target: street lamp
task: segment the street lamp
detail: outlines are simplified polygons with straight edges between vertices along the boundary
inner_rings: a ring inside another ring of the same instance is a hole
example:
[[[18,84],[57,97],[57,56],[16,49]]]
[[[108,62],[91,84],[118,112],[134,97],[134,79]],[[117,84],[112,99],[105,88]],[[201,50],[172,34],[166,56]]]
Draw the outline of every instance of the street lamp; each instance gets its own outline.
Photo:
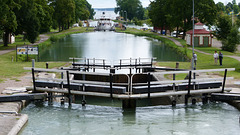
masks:
[[[193,30],[192,43],[192,70],[194,70],[194,30],[195,28],[194,23],[195,19],[194,12],[194,0],[193,1]]]

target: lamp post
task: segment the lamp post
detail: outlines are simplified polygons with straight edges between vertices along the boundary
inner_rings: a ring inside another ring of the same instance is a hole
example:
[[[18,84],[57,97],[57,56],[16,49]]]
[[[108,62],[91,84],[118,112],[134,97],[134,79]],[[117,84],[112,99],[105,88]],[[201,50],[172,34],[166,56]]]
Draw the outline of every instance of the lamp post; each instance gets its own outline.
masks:
[[[193,29],[192,42],[192,70],[194,70],[194,30],[195,28],[194,23],[195,19],[194,12],[194,0],[193,1]]]

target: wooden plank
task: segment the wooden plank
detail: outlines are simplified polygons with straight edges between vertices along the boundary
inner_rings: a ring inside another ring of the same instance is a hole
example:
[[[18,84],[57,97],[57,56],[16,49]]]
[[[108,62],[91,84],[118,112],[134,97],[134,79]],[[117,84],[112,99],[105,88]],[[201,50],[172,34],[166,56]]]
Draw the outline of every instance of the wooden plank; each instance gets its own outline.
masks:
[[[17,95],[12,95],[0,96],[0,102],[11,102],[25,100],[42,100],[46,98],[47,98],[47,94],[45,93],[37,93],[35,94],[23,94],[19,95],[15,94]]]

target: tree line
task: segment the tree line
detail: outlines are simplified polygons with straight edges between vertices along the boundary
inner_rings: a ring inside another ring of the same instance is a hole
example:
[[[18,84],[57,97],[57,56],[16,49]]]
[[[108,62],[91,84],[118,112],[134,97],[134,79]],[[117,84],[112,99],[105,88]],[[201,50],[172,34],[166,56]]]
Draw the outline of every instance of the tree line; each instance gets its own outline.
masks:
[[[194,5],[195,10],[194,11],[195,16],[194,19],[195,23],[199,22],[203,23],[209,27],[214,26],[215,30],[211,33],[219,39],[217,40],[221,40],[223,45],[221,49],[232,52],[236,51],[236,47],[239,41],[238,29],[240,25],[239,8],[240,4],[237,5],[235,0],[232,1],[232,3],[229,2],[226,6],[220,2],[215,4],[213,0],[195,0]],[[193,0],[155,0],[150,3],[149,8],[149,18],[151,19],[153,26],[161,29],[161,35],[163,32],[162,30],[167,30],[171,31],[176,30],[178,35],[179,31],[183,32],[183,39],[184,39],[187,31],[193,28]]]
[[[4,46],[8,46],[8,38],[10,33],[16,35],[20,34],[24,34],[29,42],[34,43],[38,37],[39,33],[49,32],[51,28],[57,28],[61,31],[70,27],[74,23],[79,22],[79,20],[83,20],[92,19],[95,13],[90,4],[85,0],[0,0],[0,36],[3,36]]]

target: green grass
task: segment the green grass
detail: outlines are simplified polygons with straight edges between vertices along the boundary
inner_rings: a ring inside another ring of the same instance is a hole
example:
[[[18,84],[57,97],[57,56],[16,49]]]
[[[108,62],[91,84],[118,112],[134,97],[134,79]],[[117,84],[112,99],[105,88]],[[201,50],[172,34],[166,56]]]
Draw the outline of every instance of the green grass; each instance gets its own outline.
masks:
[[[31,67],[33,63],[29,62],[21,62],[21,60],[18,61],[20,62],[15,62],[16,60],[16,52],[14,51],[11,52],[3,55],[0,55],[0,66],[1,64],[0,73],[0,83],[8,78],[13,80],[18,81],[17,77],[21,76],[25,73],[30,71],[28,71],[23,69],[25,67]],[[89,28],[89,30],[86,30],[86,28],[82,28],[78,27],[80,28],[74,28],[60,32],[57,32],[49,34],[49,36],[53,36],[54,34],[59,39],[64,37],[70,34],[87,32],[92,31],[93,31],[93,28]],[[8,48],[1,46],[0,49],[1,50],[13,48],[15,48],[16,45],[20,46],[26,44],[31,44],[28,42],[26,42],[22,40],[22,36],[21,35],[16,37],[16,43],[12,44],[11,45],[10,43]],[[60,67],[66,65],[66,62],[50,62],[49,64],[49,68],[53,68]],[[41,47],[47,47],[51,45],[51,42],[49,38],[48,40],[38,45]],[[35,67],[40,68],[45,68],[45,62],[36,62],[35,65]],[[22,59],[25,60],[25,57],[27,56],[22,56]],[[13,56],[14,60],[14,62],[11,61]]]

